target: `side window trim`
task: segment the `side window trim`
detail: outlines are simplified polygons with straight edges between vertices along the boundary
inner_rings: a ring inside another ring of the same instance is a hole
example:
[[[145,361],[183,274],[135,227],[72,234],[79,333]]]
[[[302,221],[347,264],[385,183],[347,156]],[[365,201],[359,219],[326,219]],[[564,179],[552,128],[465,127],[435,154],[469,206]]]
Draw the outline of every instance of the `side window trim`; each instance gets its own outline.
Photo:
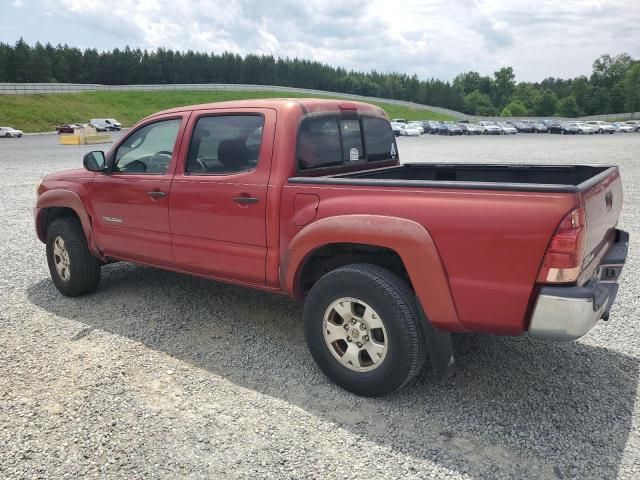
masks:
[[[108,154],[107,162],[109,167],[108,172],[112,175],[148,175],[159,176],[171,174],[171,165],[176,163],[176,157],[180,144],[183,140],[184,130],[188,117],[180,115],[154,119],[144,124],[140,125],[134,130],[131,131],[117,144],[115,149]],[[115,170],[115,166],[119,149],[123,146],[126,141],[141,130],[151,125],[172,120],[180,120],[173,146],[171,160],[167,171],[163,173],[145,172],[130,172]]]
[[[186,176],[217,177],[224,177],[249,173],[257,170],[260,164],[260,159],[264,143],[264,131],[266,124],[266,118],[264,113],[260,112],[238,112],[222,111],[214,113],[209,112],[198,115],[193,119],[193,125],[188,138],[186,139],[187,147],[185,151],[185,157],[183,165],[183,170],[182,174]],[[191,152],[193,138],[200,120],[208,118],[223,117],[233,117],[260,117],[262,120],[262,132],[260,136],[260,142],[257,154],[256,164],[247,169],[230,172],[201,172],[189,171],[189,156]]]

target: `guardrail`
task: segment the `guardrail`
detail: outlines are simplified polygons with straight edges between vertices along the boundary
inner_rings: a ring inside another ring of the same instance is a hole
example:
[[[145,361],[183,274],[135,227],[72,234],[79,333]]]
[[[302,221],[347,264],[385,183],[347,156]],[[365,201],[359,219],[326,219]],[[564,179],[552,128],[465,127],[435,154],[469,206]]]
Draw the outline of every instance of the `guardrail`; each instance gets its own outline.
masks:
[[[293,87],[245,84],[161,84],[139,85],[114,85],[59,83],[0,83],[0,94],[12,95],[76,93],[91,91],[150,91],[183,90],[236,91],[264,91],[300,93],[314,95],[325,95],[371,102],[379,102],[439,113],[463,120],[476,121],[484,120],[507,121],[541,119],[549,117],[484,117],[471,115],[441,107],[425,105],[407,101],[343,93]],[[606,114],[575,118],[556,117],[560,120],[619,120],[640,119],[640,112],[628,113]]]

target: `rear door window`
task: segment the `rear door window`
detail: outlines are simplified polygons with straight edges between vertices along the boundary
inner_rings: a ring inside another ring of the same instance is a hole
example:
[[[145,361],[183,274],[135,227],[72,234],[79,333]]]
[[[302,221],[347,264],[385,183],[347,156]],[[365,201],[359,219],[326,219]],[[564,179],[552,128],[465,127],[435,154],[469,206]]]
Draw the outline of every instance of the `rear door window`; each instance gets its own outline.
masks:
[[[299,130],[297,149],[298,170],[304,170],[345,166],[352,164],[390,160],[395,160],[397,156],[397,149],[394,135],[389,122],[384,118],[369,117],[345,118],[330,116],[304,118]]]
[[[221,115],[217,116],[203,117],[198,120],[193,133],[187,158],[186,173],[198,175],[226,175],[248,171],[256,167],[258,162],[264,124],[264,118],[260,115]]]

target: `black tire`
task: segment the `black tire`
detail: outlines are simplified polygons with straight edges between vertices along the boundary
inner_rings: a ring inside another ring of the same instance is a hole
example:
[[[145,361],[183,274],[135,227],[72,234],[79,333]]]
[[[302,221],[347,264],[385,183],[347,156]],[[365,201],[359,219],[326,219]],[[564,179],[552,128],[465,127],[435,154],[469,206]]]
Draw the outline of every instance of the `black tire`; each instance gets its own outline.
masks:
[[[5,138],[11,138],[11,134],[10,133],[6,133],[5,136]]]
[[[381,267],[369,264],[353,264],[331,271],[318,280],[307,296],[304,307],[304,329],[308,347],[315,361],[326,376],[341,387],[356,394],[370,397],[386,395],[398,390],[407,384],[422,368],[426,355],[426,342],[416,304],[415,296],[404,281],[394,274]],[[341,363],[334,355],[325,341],[323,329],[325,313],[334,301],[346,297],[356,299],[369,305],[378,315],[386,331],[387,351],[380,364],[372,370],[361,372],[352,370]]]
[[[57,289],[64,295],[71,297],[79,296],[95,291],[99,284],[101,272],[101,264],[89,251],[85,235],[79,220],[73,216],[54,220],[48,228],[46,242],[46,250],[47,260],[51,277]],[[60,236],[69,258],[68,278],[63,278],[56,268],[56,256],[54,252],[54,243]]]

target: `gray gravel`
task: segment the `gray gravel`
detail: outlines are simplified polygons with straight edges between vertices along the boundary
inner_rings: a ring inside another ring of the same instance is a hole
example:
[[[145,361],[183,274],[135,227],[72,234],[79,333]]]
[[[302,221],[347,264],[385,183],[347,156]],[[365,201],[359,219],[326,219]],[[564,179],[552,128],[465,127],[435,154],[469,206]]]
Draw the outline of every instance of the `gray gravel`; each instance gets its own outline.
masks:
[[[640,478],[640,407],[637,403],[640,365],[640,289],[637,251],[639,244],[640,134],[610,136],[572,137],[541,135],[489,138],[449,138],[429,136],[398,139],[403,160],[446,161],[459,160],[537,162],[613,162],[622,166],[626,199],[621,225],[632,233],[631,255],[612,317],[575,344],[547,344],[530,339],[467,335],[454,338],[460,370],[445,385],[436,384],[428,368],[403,391],[382,399],[360,399],[329,383],[314,365],[304,346],[300,305],[285,298],[124,263],[107,266],[97,294],[72,300],[58,294],[48,277],[43,246],[34,237],[32,215],[35,185],[43,174],[80,165],[82,154],[92,147],[58,147],[52,134],[0,141],[0,226],[0,478],[401,478]]]

